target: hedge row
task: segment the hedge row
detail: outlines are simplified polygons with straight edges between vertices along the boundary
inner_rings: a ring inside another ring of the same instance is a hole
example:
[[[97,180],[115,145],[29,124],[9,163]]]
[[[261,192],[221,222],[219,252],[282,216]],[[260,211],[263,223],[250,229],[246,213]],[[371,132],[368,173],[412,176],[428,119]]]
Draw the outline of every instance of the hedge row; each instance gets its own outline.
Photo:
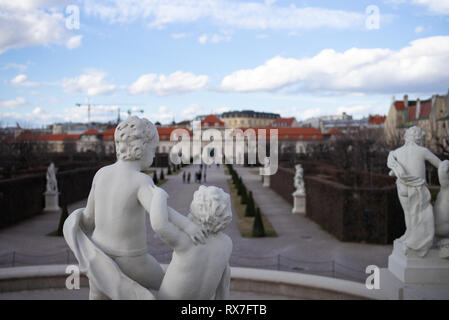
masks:
[[[246,187],[243,182],[242,179],[229,163],[227,166],[228,170],[231,175],[233,183],[236,188],[241,200],[241,204],[246,204],[245,217],[254,217],[253,231],[252,232],[253,237],[264,237],[266,236],[264,227],[259,206],[257,208],[253,198],[252,191],[248,192]]]
[[[35,175],[5,180],[0,181],[0,228],[6,227],[42,213],[45,205],[44,194],[46,187],[46,174],[37,174]],[[90,191],[93,178],[95,174],[102,166],[85,168],[66,171],[57,173],[58,187],[61,192],[59,202],[61,206],[85,199],[88,195]]]

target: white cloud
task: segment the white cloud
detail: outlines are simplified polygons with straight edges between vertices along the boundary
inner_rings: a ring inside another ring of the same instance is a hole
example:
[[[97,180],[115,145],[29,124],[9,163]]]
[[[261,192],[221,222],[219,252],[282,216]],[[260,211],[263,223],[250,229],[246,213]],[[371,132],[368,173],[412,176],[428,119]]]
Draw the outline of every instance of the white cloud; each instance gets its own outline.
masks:
[[[42,109],[40,107],[36,107],[33,111],[32,113],[33,115],[37,115],[42,114]]]
[[[202,34],[198,39],[198,41],[202,44],[204,44],[208,42],[214,44],[222,42],[227,42],[231,41],[231,36],[227,35],[219,34]]]
[[[27,105],[27,102],[25,98],[21,97],[17,97],[17,98],[10,100],[0,100],[0,108],[4,108],[13,109]]]
[[[26,70],[29,67],[26,65],[14,63],[8,63],[1,67],[0,70],[3,70],[16,69],[22,72]]]
[[[419,5],[425,6],[432,13],[439,15],[445,15],[449,14],[449,0],[412,0],[413,3]]]
[[[353,48],[340,53],[332,49],[326,49],[311,58],[294,59],[277,56],[267,61],[262,65],[252,69],[238,70],[223,78],[219,89],[226,91],[248,92],[255,91],[277,91],[285,88],[296,91],[345,92],[347,93],[362,92],[392,93],[397,92],[424,92],[447,91],[446,85],[449,81],[449,75],[446,71],[449,67],[449,36],[436,36],[412,41],[410,45],[397,51],[386,49],[363,49]]]
[[[171,34],[171,37],[174,39],[181,39],[189,37],[189,35],[185,33],[175,33]]]
[[[414,31],[418,34],[423,32],[424,31],[424,27],[422,26],[417,26]]]
[[[11,83],[14,85],[18,85],[23,83],[27,80],[27,76],[24,74],[20,74],[18,75],[11,80]]]
[[[269,37],[269,35],[267,34],[260,34],[256,35],[256,38],[259,39],[265,39]]]
[[[302,111],[297,114],[297,118],[303,120],[315,117],[317,117],[323,114],[322,110],[319,108],[309,108],[311,109],[300,110]]]
[[[292,107],[275,110],[273,111],[277,113],[278,113],[283,117],[294,117],[298,120],[304,120],[317,117],[323,115],[324,113],[322,109],[318,107],[306,108],[299,108],[295,106]]]
[[[208,76],[204,75],[198,75],[188,72],[177,71],[168,75],[159,74],[161,75],[151,73],[140,76],[129,88],[129,92],[132,94],[153,93],[161,96],[165,95],[186,93],[188,92],[197,91],[204,88],[208,81]]]
[[[183,108],[183,114],[184,118],[188,119],[192,119],[198,115],[203,114],[204,110],[197,104],[192,104],[185,108]]]
[[[37,1],[28,0],[22,1],[16,1],[0,0],[0,54],[11,49],[33,46],[56,44],[64,44],[70,36],[70,32],[65,27],[65,21],[63,13],[52,6],[61,5],[63,2],[43,0]]]
[[[25,124],[25,126],[32,125],[36,127],[57,122],[87,122],[87,112],[85,107],[73,107],[55,110],[48,110],[40,107],[36,107],[30,112],[15,112],[13,111],[0,113],[0,118],[6,123],[14,123]],[[91,121],[105,122],[117,119],[117,106],[97,106],[91,108]],[[127,117],[126,113],[122,116]]]
[[[90,96],[110,94],[114,92],[117,88],[117,86],[112,84],[106,83],[103,79],[108,75],[101,71],[90,69],[92,70],[86,70],[86,73],[74,78],[64,78],[62,81],[62,86],[65,92],[72,93],[81,93]]]
[[[191,120],[192,120],[197,116],[201,115],[218,114],[232,110],[231,109],[231,108],[226,106],[210,108],[206,108],[201,106],[198,104],[192,104],[182,109],[183,110],[182,115],[182,119]]]
[[[396,7],[407,2],[412,4],[421,6],[426,7],[429,12],[438,15],[445,15],[449,14],[449,0],[385,0],[386,3],[391,3],[395,7]]]
[[[39,83],[30,81],[28,81],[28,76],[25,74],[20,74],[10,80],[10,83],[15,86],[30,87],[34,87],[39,85]]]
[[[200,44],[204,44],[206,43],[208,39],[208,35],[206,34],[201,35],[198,39],[198,42],[202,43]]]
[[[158,108],[158,112],[156,114],[152,114],[152,118],[157,119],[156,121],[158,121],[162,123],[166,123],[171,121],[175,118],[175,114],[169,110],[166,106],[161,106]]]
[[[293,6],[286,6],[276,5],[274,0],[268,0],[264,2],[242,2],[226,0],[192,0],[188,1],[182,0],[143,0],[139,1],[129,0],[110,0],[104,4],[91,0],[85,0],[85,10],[87,14],[97,16],[110,22],[128,23],[141,18],[148,22],[149,26],[160,28],[172,23],[191,23],[202,19],[206,19],[220,26],[245,29],[305,29],[326,27],[343,29],[363,26],[365,18],[363,13],[312,7],[297,8]]]
[[[91,107],[91,121],[105,122],[117,119],[117,115],[119,106],[111,105],[96,105]],[[81,107],[73,107],[64,109],[62,113],[58,114],[66,121],[78,122],[87,122],[87,106],[83,106]]]
[[[66,47],[71,50],[72,49],[79,47],[81,44],[81,43],[83,36],[81,35],[76,35],[78,36],[74,36],[69,39],[66,44]]]

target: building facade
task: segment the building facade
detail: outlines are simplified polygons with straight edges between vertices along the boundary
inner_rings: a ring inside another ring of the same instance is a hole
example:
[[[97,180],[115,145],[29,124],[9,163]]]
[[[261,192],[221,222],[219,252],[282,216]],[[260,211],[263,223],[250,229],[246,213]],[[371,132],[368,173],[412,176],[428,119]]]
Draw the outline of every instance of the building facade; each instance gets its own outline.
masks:
[[[227,128],[238,128],[261,127],[267,127],[271,125],[276,119],[280,118],[280,114],[262,112],[258,112],[250,110],[244,110],[242,111],[237,111],[225,112],[221,115],[220,119],[224,122]]]
[[[430,98],[423,100],[419,99],[413,100],[408,100],[408,95],[404,95],[403,100],[396,101],[394,97],[393,98],[387,118],[385,122],[384,130],[387,142],[393,143],[401,140],[406,129],[412,126],[418,126],[426,131],[426,137],[425,141],[426,145],[435,151],[440,152],[444,149],[448,149],[449,131],[449,92],[445,95],[434,95]]]

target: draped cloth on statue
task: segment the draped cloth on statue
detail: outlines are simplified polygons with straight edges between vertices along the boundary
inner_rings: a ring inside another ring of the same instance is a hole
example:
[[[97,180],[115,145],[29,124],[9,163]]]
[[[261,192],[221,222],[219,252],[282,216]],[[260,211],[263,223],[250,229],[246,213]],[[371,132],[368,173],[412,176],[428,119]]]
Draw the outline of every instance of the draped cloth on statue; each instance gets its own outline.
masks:
[[[409,175],[401,164],[397,160],[394,155],[394,152],[390,152],[388,158],[387,165],[394,173],[397,178],[397,184],[398,192],[404,212],[406,225],[406,233],[399,239],[409,249],[413,250],[417,255],[422,257],[426,255],[428,251],[433,245],[434,233],[434,218],[432,205],[430,204],[431,198],[430,192],[426,186],[426,180],[419,177]]]
[[[86,274],[90,281],[102,292],[110,298],[116,300],[130,299],[133,300],[154,300],[155,298],[152,292],[141,285],[124,274],[113,260],[97,246],[93,243],[80,226],[80,221],[84,208],[73,211],[66,220],[63,228],[64,238],[77,259],[79,263],[80,272]]]

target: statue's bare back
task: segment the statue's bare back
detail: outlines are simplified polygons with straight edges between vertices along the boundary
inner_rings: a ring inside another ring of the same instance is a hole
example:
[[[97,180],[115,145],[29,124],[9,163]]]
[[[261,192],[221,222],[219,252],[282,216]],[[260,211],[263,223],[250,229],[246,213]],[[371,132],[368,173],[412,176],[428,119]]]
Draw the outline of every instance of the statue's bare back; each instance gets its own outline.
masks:
[[[116,163],[110,166],[105,167],[98,172],[95,181],[95,229],[93,233],[92,238],[98,245],[111,254],[122,256],[129,256],[147,253],[146,219],[144,207],[140,204],[137,196],[138,190],[142,187],[153,185],[152,179],[145,174],[133,170],[119,169],[120,164]]]

